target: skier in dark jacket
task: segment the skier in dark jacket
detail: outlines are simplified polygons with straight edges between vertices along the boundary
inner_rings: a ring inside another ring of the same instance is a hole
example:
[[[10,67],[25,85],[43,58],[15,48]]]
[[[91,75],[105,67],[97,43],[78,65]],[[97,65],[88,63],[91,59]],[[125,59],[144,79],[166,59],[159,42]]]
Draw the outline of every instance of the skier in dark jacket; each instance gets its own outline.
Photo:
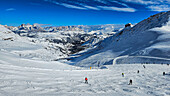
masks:
[[[132,80],[130,78],[129,85],[132,85]]]

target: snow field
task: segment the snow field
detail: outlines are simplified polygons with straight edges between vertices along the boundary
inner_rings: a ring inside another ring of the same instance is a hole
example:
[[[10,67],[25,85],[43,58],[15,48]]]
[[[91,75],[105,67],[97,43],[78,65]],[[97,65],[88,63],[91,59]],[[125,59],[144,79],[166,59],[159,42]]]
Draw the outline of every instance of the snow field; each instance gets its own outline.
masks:
[[[86,69],[82,70],[60,70],[56,68],[56,70],[54,69],[46,69],[30,67],[25,67],[6,64],[2,64],[2,61],[0,64],[0,95],[3,96],[51,96],[55,95],[66,96],[81,96],[79,95],[85,96],[89,95],[94,96],[104,96],[102,95],[111,96],[142,96],[140,95],[147,96],[166,96],[170,95],[170,82],[169,84],[170,79],[170,75],[166,75],[164,76],[163,77],[162,72],[169,72],[169,70],[170,66],[157,64],[145,65],[147,67],[145,68],[140,64],[123,64],[106,66],[110,69],[94,69],[90,70]],[[90,80],[88,80],[89,84],[84,84],[84,78],[86,77]],[[128,85],[130,79],[134,80],[132,85]],[[126,76],[122,77],[122,73],[126,74],[124,75]],[[141,71],[139,72],[141,73],[137,73],[137,70]]]

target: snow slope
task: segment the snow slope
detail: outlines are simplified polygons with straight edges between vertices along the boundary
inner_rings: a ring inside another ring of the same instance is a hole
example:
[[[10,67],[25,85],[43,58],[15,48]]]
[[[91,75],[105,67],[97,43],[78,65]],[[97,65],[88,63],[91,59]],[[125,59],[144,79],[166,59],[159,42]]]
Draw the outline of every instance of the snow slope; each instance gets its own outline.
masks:
[[[0,96],[57,96],[81,96],[79,95],[86,96],[106,96],[104,95],[111,96],[142,96],[140,95],[147,96],[166,96],[170,95],[170,80],[169,75],[170,77],[169,68],[170,66],[157,64],[151,65],[153,64],[144,65],[147,67],[145,68],[140,64],[123,64],[107,65],[107,69],[98,69],[82,68],[73,66],[55,61],[49,61],[51,62],[37,60],[27,59],[23,58],[5,50],[0,50]],[[84,84],[84,78],[87,76],[89,84]],[[132,85],[128,85],[130,79],[134,80]],[[162,72],[166,72],[165,76],[162,75]],[[125,75],[123,78],[121,75],[123,72]],[[140,70],[140,73],[137,73],[137,70]]]
[[[57,62],[49,62],[34,60],[30,60],[21,58],[3,51],[1,51],[0,54],[0,92],[0,96],[57,96],[90,96],[119,96],[166,96],[170,95],[170,77],[169,79],[170,74],[163,76],[161,72],[169,72],[169,68],[170,66],[157,64],[155,65],[146,65],[145,64],[146,68],[139,64],[135,65],[136,64],[125,64],[109,65],[107,69],[84,69],[77,67],[70,66],[66,64],[64,64]],[[84,81],[85,76],[86,78],[87,76],[89,84],[85,84]],[[128,85],[130,79],[133,79],[133,85]],[[122,72],[126,75],[123,77],[121,76]],[[140,70],[140,73],[137,73],[137,70]]]
[[[0,62],[1,64],[5,64],[9,66],[17,66],[21,68],[23,67],[25,68],[29,67],[27,68],[33,68],[37,69],[35,68],[40,69],[38,68],[43,69],[49,69],[53,70],[51,69],[60,70],[68,70],[77,69],[81,69],[83,68],[76,67],[69,65],[65,64],[55,61],[47,62],[49,61],[36,60],[26,59],[16,55],[12,53],[10,53],[6,51],[0,51]]]
[[[157,64],[151,65],[153,64],[144,65],[147,67],[145,68],[140,64],[123,64],[107,65],[107,69],[98,69],[82,68],[73,66],[55,61],[48,62],[46,61],[42,61],[36,60],[26,59],[4,50],[0,50],[0,96],[57,96],[86,96],[106,96],[104,95],[111,96],[142,96],[140,95],[147,96],[166,96],[170,95],[170,87],[169,89],[170,84],[169,82],[170,80],[169,75],[170,77],[169,68],[170,66]],[[89,84],[84,84],[84,78],[87,77]],[[130,79],[134,80],[133,81],[133,85],[128,85]],[[162,75],[162,72],[166,72],[165,76]],[[123,78],[121,75],[123,72],[125,75]],[[140,73],[137,73],[137,70],[140,70]]]
[[[86,25],[66,26],[51,27],[53,26],[46,27],[42,27],[35,24],[32,25],[28,24],[21,24],[21,25],[17,27],[4,25],[4,28],[5,27],[9,29],[9,30],[2,28],[3,26],[0,26],[1,30],[4,30],[4,34],[7,31],[11,33],[10,37],[11,35],[15,33],[15,37],[20,38],[24,38],[21,40],[11,40],[15,42],[8,42],[9,40],[0,43],[4,46],[3,49],[12,51],[13,53],[17,53],[18,55],[22,55],[22,57],[36,59],[40,59],[48,61],[53,61],[53,60],[57,61],[62,59],[62,60],[66,58],[70,55],[76,53],[85,49],[93,47],[99,42],[105,38],[111,36],[117,32],[113,32],[113,31],[117,31],[123,26],[121,25],[112,24],[100,25]],[[25,42],[22,44],[20,43]],[[12,38],[7,38],[10,39]]]
[[[74,63],[75,61],[75,65],[80,66],[97,66],[98,64],[103,65],[108,64],[112,64],[113,59],[120,56],[144,56],[159,57],[165,59],[165,60],[170,58],[170,48],[169,50],[170,39],[169,35],[170,31],[170,24],[169,26],[170,21],[169,16],[170,18],[170,11],[167,12],[163,12],[152,16],[140,22],[134,26],[132,27],[127,27],[122,30],[114,35],[110,37],[107,38],[98,44],[97,47],[82,53],[76,54],[79,56],[75,58],[71,58]],[[146,61],[142,61],[140,62],[144,62]],[[153,62],[152,59],[151,62]]]
[[[12,53],[18,56],[29,59],[36,59],[48,61],[53,60],[59,58],[63,58],[67,57],[67,54],[63,54],[60,48],[61,48],[64,46],[52,43],[51,43],[42,39],[37,40],[33,38],[23,37],[19,36],[19,35],[14,33],[6,28],[4,26],[0,25],[0,50],[4,50],[8,52]],[[61,47],[58,47],[59,46]]]

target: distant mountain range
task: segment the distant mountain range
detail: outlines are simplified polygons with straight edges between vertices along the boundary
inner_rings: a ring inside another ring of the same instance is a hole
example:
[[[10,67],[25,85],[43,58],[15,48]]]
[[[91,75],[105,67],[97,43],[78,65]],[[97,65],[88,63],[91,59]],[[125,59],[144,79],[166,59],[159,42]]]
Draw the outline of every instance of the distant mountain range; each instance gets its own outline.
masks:
[[[116,32],[120,30],[121,27],[122,29],[124,25],[122,24],[114,24],[98,25],[82,25],[66,26],[56,26],[58,27],[50,26],[42,27],[38,24],[32,24],[34,25],[26,24],[21,24],[21,25],[17,27],[11,26],[9,26],[5,25],[5,27],[13,31],[14,32],[18,33],[21,32],[36,32],[34,31],[39,32],[37,31],[46,32],[51,32],[66,31],[82,31],[87,32],[96,31],[100,31],[104,33]]]

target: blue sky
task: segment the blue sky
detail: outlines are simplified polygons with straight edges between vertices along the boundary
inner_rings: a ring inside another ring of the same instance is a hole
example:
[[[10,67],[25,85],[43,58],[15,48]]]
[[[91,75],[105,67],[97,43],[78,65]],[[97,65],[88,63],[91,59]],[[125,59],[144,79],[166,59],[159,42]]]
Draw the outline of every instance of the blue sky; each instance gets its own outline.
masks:
[[[137,23],[151,15],[161,12],[170,10],[170,0],[0,0],[0,24],[4,25],[15,26],[19,26],[19,25],[24,23],[25,24],[29,23],[31,24],[35,23],[44,24],[50,24],[53,26],[75,25],[89,25],[110,24],[125,24],[130,22],[131,23]]]

